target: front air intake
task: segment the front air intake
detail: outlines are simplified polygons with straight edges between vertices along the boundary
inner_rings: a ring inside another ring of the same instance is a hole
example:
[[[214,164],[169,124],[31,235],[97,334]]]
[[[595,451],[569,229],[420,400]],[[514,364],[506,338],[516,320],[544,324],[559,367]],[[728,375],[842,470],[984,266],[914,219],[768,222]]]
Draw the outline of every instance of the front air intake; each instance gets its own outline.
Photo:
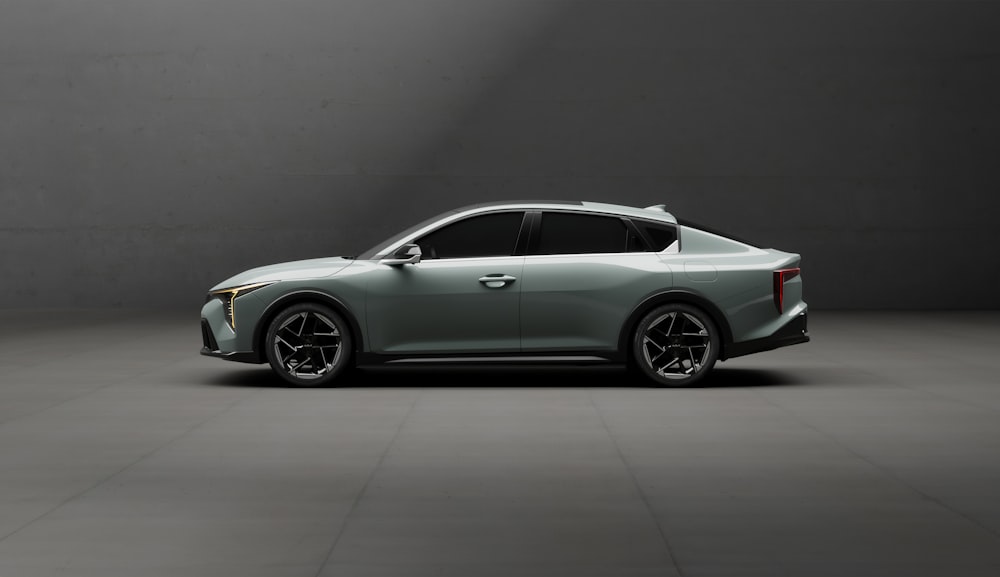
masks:
[[[217,351],[219,348],[210,326],[206,319],[201,319],[201,328],[203,340],[203,346],[210,351]]]

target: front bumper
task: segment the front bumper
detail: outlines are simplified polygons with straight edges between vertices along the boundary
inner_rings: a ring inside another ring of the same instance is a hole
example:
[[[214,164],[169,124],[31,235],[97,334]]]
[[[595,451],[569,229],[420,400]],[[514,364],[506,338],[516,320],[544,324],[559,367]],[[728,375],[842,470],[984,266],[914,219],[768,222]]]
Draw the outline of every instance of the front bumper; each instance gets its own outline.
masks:
[[[218,350],[212,350],[207,347],[203,347],[200,352],[201,355],[213,357],[231,361],[258,364],[262,363],[258,354],[251,352],[235,352],[225,353]]]
[[[202,347],[200,354],[232,361],[252,363],[262,363],[263,361],[258,353],[254,351],[244,351],[234,350],[241,348],[236,341],[236,335],[229,327],[222,313],[219,301],[215,300],[206,304],[203,309],[201,321]]]
[[[803,311],[768,337],[730,344],[725,347],[723,360],[755,353],[767,351],[787,346],[809,342],[810,338],[807,328],[807,312]]]

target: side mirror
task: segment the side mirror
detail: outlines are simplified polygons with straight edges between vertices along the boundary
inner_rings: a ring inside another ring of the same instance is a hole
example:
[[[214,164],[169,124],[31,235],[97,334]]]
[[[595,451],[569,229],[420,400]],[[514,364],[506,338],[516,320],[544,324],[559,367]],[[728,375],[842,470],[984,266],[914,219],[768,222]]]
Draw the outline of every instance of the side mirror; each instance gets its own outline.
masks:
[[[395,251],[392,255],[381,260],[381,264],[385,264],[391,266],[397,266],[409,264],[415,264],[420,262],[422,253],[420,247],[415,244],[405,244]]]

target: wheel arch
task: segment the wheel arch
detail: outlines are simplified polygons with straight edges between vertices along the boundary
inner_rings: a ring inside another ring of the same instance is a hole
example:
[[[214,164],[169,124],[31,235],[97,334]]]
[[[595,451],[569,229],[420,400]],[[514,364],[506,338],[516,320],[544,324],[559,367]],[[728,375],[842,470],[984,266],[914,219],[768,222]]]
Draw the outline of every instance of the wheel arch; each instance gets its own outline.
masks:
[[[725,360],[727,348],[733,343],[732,330],[724,313],[717,306],[704,296],[691,291],[680,289],[673,289],[649,295],[638,305],[632,311],[620,331],[618,347],[627,362],[631,362],[632,356],[632,335],[641,319],[650,311],[659,306],[676,303],[687,304],[698,308],[706,313],[720,330],[720,349],[719,360]]]
[[[283,310],[295,304],[308,303],[316,303],[331,307],[347,321],[353,342],[353,348],[352,355],[364,349],[363,341],[364,335],[357,319],[349,307],[336,297],[325,292],[317,290],[305,289],[286,294],[270,303],[265,309],[254,328],[253,339],[254,353],[262,362],[266,362],[265,343],[268,328],[275,317]]]

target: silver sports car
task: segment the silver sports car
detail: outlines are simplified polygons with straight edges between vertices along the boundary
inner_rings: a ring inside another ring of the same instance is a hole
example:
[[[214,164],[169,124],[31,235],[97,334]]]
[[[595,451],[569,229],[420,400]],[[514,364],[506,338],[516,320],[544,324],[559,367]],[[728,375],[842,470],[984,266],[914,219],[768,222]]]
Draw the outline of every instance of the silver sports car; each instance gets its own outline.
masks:
[[[202,311],[203,354],[236,361],[269,364],[287,383],[303,386],[329,385],[353,365],[423,363],[626,363],[662,386],[688,386],[700,380],[717,361],[809,341],[798,254],[760,248],[676,219],[661,206],[638,208],[587,202],[509,202],[472,206],[448,212],[410,228],[358,256],[314,259],[266,266],[241,273],[212,288]]]

